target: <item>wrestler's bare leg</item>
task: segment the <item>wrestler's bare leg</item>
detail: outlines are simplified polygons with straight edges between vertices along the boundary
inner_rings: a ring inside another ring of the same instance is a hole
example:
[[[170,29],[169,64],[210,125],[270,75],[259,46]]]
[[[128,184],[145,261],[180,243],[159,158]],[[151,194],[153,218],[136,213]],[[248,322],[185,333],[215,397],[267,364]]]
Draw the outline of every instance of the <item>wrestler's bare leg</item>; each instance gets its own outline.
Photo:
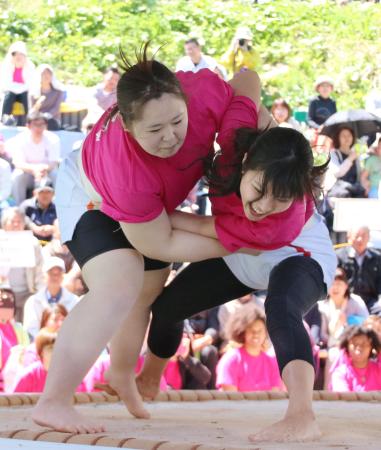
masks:
[[[144,274],[144,281],[143,288],[140,295],[131,312],[113,337],[111,343],[111,366],[107,376],[110,385],[124,402],[129,412],[137,418],[149,418],[150,416],[148,412],[144,407],[142,399],[138,391],[135,380],[135,368],[142,346],[149,321],[151,305],[156,298],[161,292],[169,273],[169,268],[159,270],[147,271]]]
[[[253,442],[270,441],[274,442],[305,441],[312,441],[320,438],[321,433],[312,408],[312,403],[313,387],[315,375],[313,367],[305,361],[299,360],[293,360],[288,363],[283,370],[282,374],[282,378],[288,390],[289,396],[289,404],[284,418],[280,421],[248,437]]]
[[[118,249],[96,256],[86,263],[83,268],[83,275],[89,291],[70,313],[60,330],[53,354],[44,391],[32,414],[32,418],[37,424],[49,427],[59,431],[75,433],[89,433],[105,431],[103,425],[89,421],[80,415],[73,406],[72,401],[74,392],[90,368],[112,337],[114,331],[120,327],[130,311],[141,291],[143,283],[144,269],[142,256],[134,250],[128,249]]]

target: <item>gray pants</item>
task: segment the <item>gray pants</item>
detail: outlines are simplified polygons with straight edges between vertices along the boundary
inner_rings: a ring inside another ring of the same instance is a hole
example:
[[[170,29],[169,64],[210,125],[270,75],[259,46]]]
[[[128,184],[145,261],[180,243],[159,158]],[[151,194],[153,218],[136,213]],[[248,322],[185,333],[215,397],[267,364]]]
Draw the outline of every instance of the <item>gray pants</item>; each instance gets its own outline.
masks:
[[[23,323],[24,307],[25,304],[27,299],[32,295],[32,293],[28,291],[21,291],[23,292],[19,292],[15,293],[15,321]]]

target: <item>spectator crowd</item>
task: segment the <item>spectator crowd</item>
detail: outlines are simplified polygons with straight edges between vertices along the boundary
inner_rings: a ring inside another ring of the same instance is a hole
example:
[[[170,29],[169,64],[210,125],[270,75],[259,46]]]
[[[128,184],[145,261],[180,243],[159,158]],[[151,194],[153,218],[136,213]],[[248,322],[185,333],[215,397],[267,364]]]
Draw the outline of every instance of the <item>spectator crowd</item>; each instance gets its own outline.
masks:
[[[0,260],[0,392],[39,392],[43,390],[53,348],[62,323],[87,290],[79,268],[66,246],[61,243],[54,198],[55,181],[58,167],[63,155],[58,131],[62,129],[61,113],[66,94],[65,86],[56,79],[53,67],[46,63],[36,67],[30,59],[25,42],[15,42],[10,47],[0,68],[0,88],[2,92],[2,106],[0,134],[0,239],[15,246],[22,236],[27,236],[28,262],[7,263]],[[381,250],[371,244],[371,231],[367,225],[354,221],[347,233],[333,231],[333,219],[338,198],[378,199],[381,194],[381,133],[358,136],[350,123],[342,123],[329,137],[322,134],[326,120],[337,112],[333,79],[325,75],[317,78],[314,87],[315,95],[306,106],[306,118],[299,118],[285,98],[276,98],[270,108],[273,119],[282,127],[292,127],[305,134],[314,149],[330,157],[324,188],[318,207],[330,231],[333,245],[337,244],[338,269],[327,297],[305,315],[305,325],[310,337],[316,368],[316,388],[325,388],[337,391],[363,391],[381,389]],[[267,333],[264,306],[266,291],[254,293],[186,319],[182,341],[176,354],[168,363],[161,384],[161,389],[218,389],[229,391],[284,390],[273,349]],[[204,54],[199,40],[191,37],[184,44],[185,55],[178,59],[175,70],[189,71],[212,70],[225,81],[237,72],[249,69],[260,70],[261,60],[255,49],[251,29],[238,28],[229,47],[219,60]],[[110,67],[104,72],[102,81],[93,88],[91,99],[87,104],[87,115],[81,123],[84,136],[104,111],[116,103],[116,88],[120,75],[117,67]],[[105,373],[110,364],[109,349],[105,348],[95,364],[78,387],[77,391],[92,391],[105,382]],[[201,179],[181,208],[195,214],[207,214],[208,206],[205,187]],[[373,92],[364,101],[367,110],[381,119],[379,104],[381,93]],[[170,277],[174,277],[185,266],[187,262],[174,264]],[[5,130],[18,125],[17,134],[7,139]],[[144,357],[144,347],[135,371],[140,371]]]

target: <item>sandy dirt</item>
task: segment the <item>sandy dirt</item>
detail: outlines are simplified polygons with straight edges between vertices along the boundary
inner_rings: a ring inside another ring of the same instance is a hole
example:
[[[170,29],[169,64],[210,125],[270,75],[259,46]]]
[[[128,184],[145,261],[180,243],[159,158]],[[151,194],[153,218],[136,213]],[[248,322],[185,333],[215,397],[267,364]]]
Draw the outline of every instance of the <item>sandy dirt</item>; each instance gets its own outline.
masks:
[[[268,450],[294,450],[357,449],[366,450],[381,449],[381,403],[332,401],[315,401],[315,409],[319,424],[324,434],[320,441],[311,443],[264,443],[252,444],[247,439],[248,435],[281,418],[286,408],[287,400],[259,401],[224,401],[186,402],[165,402],[147,404],[152,416],[151,420],[138,420],[129,416],[121,404],[111,403],[77,405],[82,413],[102,421],[107,429],[106,435],[117,438],[125,438],[130,437],[160,441],[201,444],[212,446],[221,449],[226,447],[239,449]],[[32,423],[30,416],[31,407],[0,407],[0,431],[23,429],[36,430],[41,429]]]

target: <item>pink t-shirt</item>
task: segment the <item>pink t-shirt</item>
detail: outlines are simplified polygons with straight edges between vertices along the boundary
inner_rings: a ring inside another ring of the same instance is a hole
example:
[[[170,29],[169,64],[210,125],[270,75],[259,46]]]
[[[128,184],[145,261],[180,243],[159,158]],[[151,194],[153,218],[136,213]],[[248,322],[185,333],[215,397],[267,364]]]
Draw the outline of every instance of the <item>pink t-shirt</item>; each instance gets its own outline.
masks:
[[[237,387],[238,391],[257,391],[270,390],[274,388],[282,388],[282,384],[277,363],[276,358],[267,354],[262,352],[257,356],[252,356],[242,347],[230,350],[222,356],[217,366],[217,378],[216,385],[219,389],[223,385],[229,385]]]
[[[381,388],[381,362],[379,358],[377,361],[369,360],[367,367],[360,369],[354,367],[351,363],[350,358],[341,358],[341,363],[331,372],[331,379],[330,390],[340,392],[358,392],[380,390]]]
[[[17,336],[13,325],[10,321],[6,323],[0,323],[0,329],[1,351],[1,360],[0,371],[4,367],[8,359],[10,351],[12,347],[18,344]]]
[[[108,382],[104,377],[105,372],[109,369],[110,365],[110,357],[107,353],[106,355],[101,355],[97,360],[84,378],[83,383],[86,387],[87,392],[94,391],[98,390],[93,386],[97,383],[103,384]],[[144,360],[144,356],[140,355],[137,362],[135,369],[135,373],[138,374],[143,366]],[[164,378],[165,377],[161,377],[160,384],[160,390],[167,391],[167,384]]]
[[[185,199],[190,191],[203,174],[203,164],[199,159],[208,155],[212,150],[216,132],[220,131],[225,111],[232,102],[233,92],[229,85],[207,68],[196,73],[190,72],[180,72],[176,74],[186,94],[189,121],[186,139],[182,147],[173,157],[161,158],[151,155],[144,151],[132,136],[123,128],[118,115],[108,125],[107,130],[103,130],[108,111],[99,120],[85,140],[82,154],[84,170],[92,185],[102,198],[101,210],[115,220],[135,223],[151,221],[160,215],[164,207],[169,214]],[[253,104],[249,98],[239,97],[241,103]],[[229,122],[222,125],[230,128]]]
[[[314,209],[314,203],[311,199],[299,200],[295,200],[287,210],[280,213],[270,215],[259,221],[255,222],[248,220],[244,212],[241,199],[235,194],[231,194],[227,196],[211,198],[212,206],[212,212],[216,217],[215,225],[218,238],[224,247],[231,252],[234,252],[241,248],[254,248],[260,250],[273,250],[290,244],[300,233],[303,227],[312,214]]]
[[[13,392],[43,392],[47,375],[47,372],[44,368],[42,362],[38,360],[27,367],[20,373],[18,375]],[[84,392],[88,391],[86,384],[83,382],[77,387],[76,392]]]
[[[182,388],[182,379],[179,367],[178,361],[176,360],[170,360],[167,364],[163,375],[165,379],[167,384],[173,389],[177,389],[177,390]]]
[[[21,68],[15,68],[13,74],[13,82],[24,84],[23,73],[22,74],[23,69]]]

